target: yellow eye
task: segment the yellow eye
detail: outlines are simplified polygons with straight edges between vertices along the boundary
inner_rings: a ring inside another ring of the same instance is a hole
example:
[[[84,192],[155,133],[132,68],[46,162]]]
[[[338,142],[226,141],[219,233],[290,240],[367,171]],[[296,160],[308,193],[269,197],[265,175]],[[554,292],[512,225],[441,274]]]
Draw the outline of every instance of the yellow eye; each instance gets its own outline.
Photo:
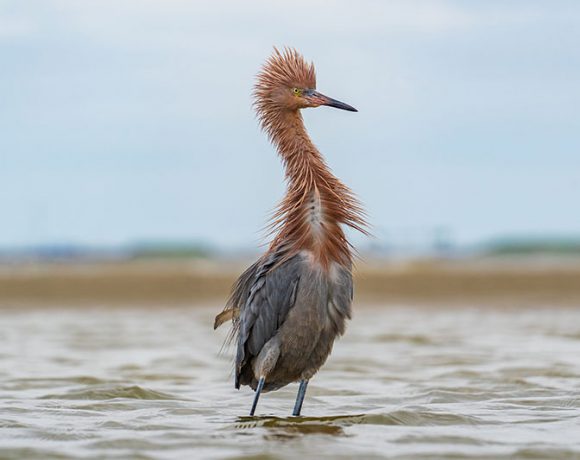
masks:
[[[293,88],[293,93],[296,95],[300,95],[302,94],[302,90],[298,88]]]

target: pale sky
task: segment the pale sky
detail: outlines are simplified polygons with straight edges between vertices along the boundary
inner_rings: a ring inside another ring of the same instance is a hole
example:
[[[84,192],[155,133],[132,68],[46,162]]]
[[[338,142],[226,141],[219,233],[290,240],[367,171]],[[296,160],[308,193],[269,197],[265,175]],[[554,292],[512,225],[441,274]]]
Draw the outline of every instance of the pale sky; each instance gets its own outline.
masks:
[[[571,1],[358,1],[274,1],[97,0],[0,0],[0,247],[67,242],[81,244],[112,245],[144,240],[195,240],[226,248],[257,247],[269,214],[283,194],[282,170],[279,160],[258,127],[250,104],[254,76],[274,46],[294,46],[316,64],[319,90],[358,108],[358,114],[324,108],[304,112],[311,136],[337,175],[361,197],[378,239],[447,227],[458,242],[471,243],[500,235],[580,234],[580,2]]]

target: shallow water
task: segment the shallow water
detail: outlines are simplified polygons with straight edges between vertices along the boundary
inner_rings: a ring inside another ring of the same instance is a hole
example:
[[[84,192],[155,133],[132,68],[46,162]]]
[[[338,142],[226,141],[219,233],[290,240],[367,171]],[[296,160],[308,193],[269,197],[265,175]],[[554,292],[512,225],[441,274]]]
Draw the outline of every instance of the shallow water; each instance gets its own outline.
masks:
[[[580,458],[580,310],[561,309],[511,310],[477,309],[359,308],[346,336],[338,342],[328,363],[310,383],[301,418],[288,417],[293,405],[297,384],[261,397],[257,418],[246,417],[252,398],[251,389],[234,390],[231,377],[231,349],[217,355],[227,330],[212,331],[213,309],[95,309],[0,311],[0,459],[134,458],[155,459],[210,458],[268,459],[273,458],[514,458]]]

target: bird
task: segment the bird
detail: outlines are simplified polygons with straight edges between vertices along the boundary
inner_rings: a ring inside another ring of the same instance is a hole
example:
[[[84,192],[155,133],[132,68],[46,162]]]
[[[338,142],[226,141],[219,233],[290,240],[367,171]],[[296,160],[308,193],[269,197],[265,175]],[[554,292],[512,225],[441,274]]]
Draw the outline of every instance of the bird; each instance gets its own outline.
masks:
[[[230,340],[236,342],[235,365],[235,389],[248,384],[255,392],[249,416],[254,416],[261,393],[276,390],[294,382],[300,382],[292,416],[300,416],[308,383],[330,355],[335,339],[345,333],[346,321],[350,319],[353,296],[352,268],[356,252],[345,236],[344,226],[350,227],[368,236],[366,215],[361,204],[353,192],[333,174],[322,155],[309,137],[301,113],[302,109],[326,106],[357,113],[354,107],[317,92],[315,67],[295,49],[286,47],[281,50],[275,48],[257,75],[253,93],[254,106],[260,126],[277,150],[285,169],[286,193],[273,214],[270,229],[272,238],[266,252],[237,279],[224,309],[215,318],[214,329],[231,319]]]

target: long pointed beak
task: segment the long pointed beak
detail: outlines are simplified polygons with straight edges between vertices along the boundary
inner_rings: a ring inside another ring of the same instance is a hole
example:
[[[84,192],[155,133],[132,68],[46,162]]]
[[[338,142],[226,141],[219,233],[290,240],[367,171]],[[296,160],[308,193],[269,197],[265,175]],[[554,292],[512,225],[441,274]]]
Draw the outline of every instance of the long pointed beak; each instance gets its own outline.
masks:
[[[357,112],[357,109],[347,104],[337,100],[333,99],[322,94],[317,91],[312,90],[304,96],[316,105],[324,105],[336,108],[353,112]]]

